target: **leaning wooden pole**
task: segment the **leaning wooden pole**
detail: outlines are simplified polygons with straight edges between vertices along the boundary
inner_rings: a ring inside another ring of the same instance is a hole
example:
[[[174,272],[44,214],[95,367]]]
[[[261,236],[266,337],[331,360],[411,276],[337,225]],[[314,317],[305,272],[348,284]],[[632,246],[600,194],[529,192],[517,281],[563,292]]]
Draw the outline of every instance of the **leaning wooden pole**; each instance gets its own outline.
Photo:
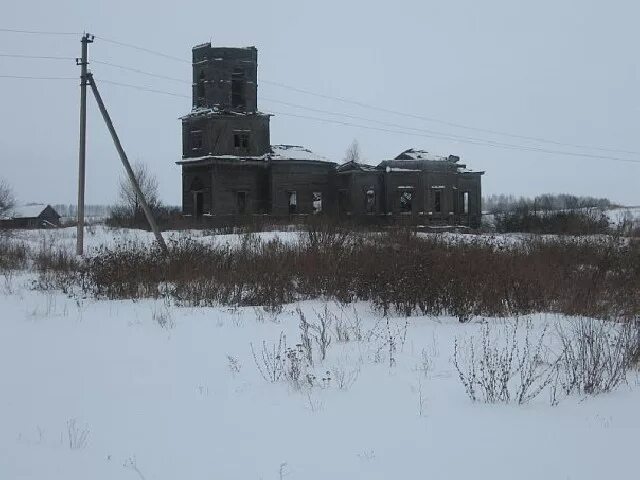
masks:
[[[150,207],[149,207],[136,179],[125,152],[121,144],[106,108],[103,102],[92,74],[88,72],[87,78],[103,118],[110,133],[117,151],[137,196],[143,208],[145,215],[158,243],[162,250],[166,253],[168,249],[160,231],[153,217]]]

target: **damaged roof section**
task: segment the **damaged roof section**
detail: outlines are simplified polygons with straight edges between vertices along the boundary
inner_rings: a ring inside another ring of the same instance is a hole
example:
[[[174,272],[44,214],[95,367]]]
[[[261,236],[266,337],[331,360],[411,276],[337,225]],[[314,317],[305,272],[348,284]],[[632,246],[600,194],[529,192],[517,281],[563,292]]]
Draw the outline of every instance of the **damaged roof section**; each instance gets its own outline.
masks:
[[[316,154],[310,150],[302,146],[294,145],[271,145],[271,152],[264,155],[270,160],[295,160],[314,161],[334,163],[325,157]]]
[[[423,160],[430,161],[447,162],[456,163],[460,160],[460,156],[452,155],[444,156],[433,154],[425,150],[410,148],[397,155],[394,160]]]
[[[271,161],[301,161],[314,162],[335,163],[327,158],[317,154],[307,148],[297,145],[285,145],[281,144],[270,146],[270,151],[265,154],[256,156],[220,155],[208,155],[196,157],[185,157],[177,164],[202,163],[211,160],[223,160],[256,161],[268,162]]]

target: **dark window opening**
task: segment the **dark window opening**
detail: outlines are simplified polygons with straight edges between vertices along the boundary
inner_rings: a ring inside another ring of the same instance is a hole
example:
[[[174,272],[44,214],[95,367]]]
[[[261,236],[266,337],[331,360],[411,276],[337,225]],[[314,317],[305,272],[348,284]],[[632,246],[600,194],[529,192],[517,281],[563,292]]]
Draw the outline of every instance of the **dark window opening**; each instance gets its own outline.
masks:
[[[245,150],[249,150],[250,137],[249,133],[234,133],[233,138],[234,136],[234,147],[236,148],[240,148]]]
[[[412,212],[412,208],[413,198],[414,194],[412,190],[402,189],[400,192],[400,212]]]
[[[192,131],[191,134],[191,144],[192,150],[200,150],[203,146],[203,138],[202,131]]]
[[[344,214],[348,213],[350,205],[349,195],[347,190],[339,190],[338,195],[338,206],[339,212],[340,214]]]
[[[200,72],[197,83],[197,105],[200,106],[204,106],[206,93],[205,95],[205,76],[204,72]]]
[[[245,191],[237,191],[236,196],[237,210],[239,214],[243,214],[246,213],[246,196],[247,196]]]
[[[437,189],[434,193],[434,211],[437,212],[441,212],[442,208],[441,201],[441,191]]]
[[[243,70],[237,69],[232,73],[231,91],[232,97],[232,108],[236,109],[240,109],[244,107],[246,103],[245,98],[245,75]]]
[[[203,192],[195,192],[194,197],[195,207],[194,205],[195,215],[197,218],[202,217],[204,212],[204,196]]]
[[[313,201],[312,205],[314,214],[318,214],[322,212],[322,192],[313,192]]]
[[[375,190],[373,189],[369,189],[366,191],[365,198],[365,208],[367,213],[375,213],[376,207],[376,199]]]
[[[297,192],[295,191],[289,191],[291,192],[287,192],[288,196],[288,206],[289,214],[295,214],[297,211]]]

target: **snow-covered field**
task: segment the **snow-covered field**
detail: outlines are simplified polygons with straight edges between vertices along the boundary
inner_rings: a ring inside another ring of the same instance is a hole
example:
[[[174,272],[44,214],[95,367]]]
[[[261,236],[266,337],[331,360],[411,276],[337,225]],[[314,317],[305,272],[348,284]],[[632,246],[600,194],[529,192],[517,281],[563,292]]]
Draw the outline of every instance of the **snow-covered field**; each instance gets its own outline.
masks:
[[[77,298],[31,288],[32,273],[17,273],[0,277],[0,479],[299,479],[303,480],[350,479],[572,479],[633,478],[637,473],[637,442],[640,432],[640,388],[637,373],[629,374],[628,383],[609,395],[563,397],[552,407],[546,391],[526,405],[473,403],[465,392],[452,361],[454,339],[465,340],[481,331],[482,318],[465,325],[446,317],[390,317],[389,322],[365,303],[347,307],[319,300],[286,306],[279,315],[254,308],[187,308],[170,305],[161,300],[114,301]],[[326,359],[321,361],[318,345],[314,345],[313,387],[304,382],[300,389],[283,379],[273,383],[264,379],[255,362],[261,365],[263,340],[270,347],[284,334],[293,349],[300,338],[298,306],[312,323],[326,308],[349,325],[351,340],[339,343],[334,327]],[[151,242],[151,234],[97,228],[86,237],[91,248],[130,239]],[[21,239],[35,245],[54,234],[57,243],[74,248],[74,228],[49,232],[23,232]],[[572,320],[550,315],[530,316],[535,334]],[[238,242],[239,236],[202,237],[203,241]],[[261,234],[294,242],[296,233]],[[487,319],[497,330],[510,320]]]

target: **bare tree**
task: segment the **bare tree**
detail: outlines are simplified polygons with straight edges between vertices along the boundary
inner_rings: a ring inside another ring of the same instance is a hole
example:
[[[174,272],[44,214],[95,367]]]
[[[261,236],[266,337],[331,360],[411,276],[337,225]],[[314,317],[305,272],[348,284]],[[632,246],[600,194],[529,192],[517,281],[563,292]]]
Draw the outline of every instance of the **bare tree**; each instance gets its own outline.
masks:
[[[160,206],[160,202],[158,196],[158,182],[156,177],[150,170],[146,164],[141,162],[135,162],[132,166],[134,175],[145,198],[150,208],[153,210]],[[132,217],[138,217],[143,215],[142,205],[128,177],[124,174],[120,179],[119,183],[118,206],[123,213]]]
[[[5,216],[15,205],[15,199],[11,187],[2,179],[0,179],[0,216]]]
[[[361,159],[361,154],[359,144],[357,140],[358,139],[354,139],[351,144],[346,150],[344,159],[344,163],[355,162],[359,162]]]

